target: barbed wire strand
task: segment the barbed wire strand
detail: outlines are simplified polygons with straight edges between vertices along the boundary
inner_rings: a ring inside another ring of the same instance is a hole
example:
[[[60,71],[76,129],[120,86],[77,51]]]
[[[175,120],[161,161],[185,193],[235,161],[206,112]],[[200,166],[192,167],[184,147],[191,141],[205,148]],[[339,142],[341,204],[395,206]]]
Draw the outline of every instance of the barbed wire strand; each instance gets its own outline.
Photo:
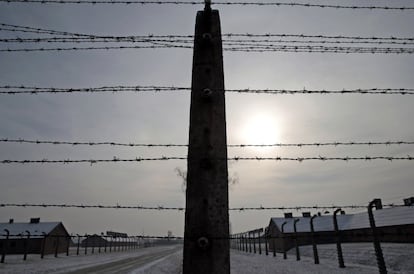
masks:
[[[54,30],[41,28],[37,28],[26,26],[8,24],[4,23],[0,23],[0,26],[7,27],[9,28],[4,28],[0,27],[1,30],[20,32],[41,33],[54,35],[73,36],[79,38],[87,38],[96,39],[100,38],[115,39],[139,39],[162,38],[167,38],[171,39],[178,38],[189,38],[193,39],[194,35],[158,35],[150,34],[146,35],[114,36],[90,34],[78,33]],[[259,38],[281,37],[282,38],[306,38],[329,39],[363,40],[372,40],[376,41],[380,40],[389,41],[414,41],[414,37],[394,37],[396,36],[385,37],[374,36],[370,37],[337,35],[318,35],[296,34],[289,34],[283,33],[279,34],[267,33],[262,34],[246,33],[223,33],[222,37],[232,38],[236,37]]]
[[[16,95],[17,94],[38,94],[49,93],[53,94],[66,93],[103,93],[110,92],[114,93],[123,92],[145,92],[150,91],[152,92],[191,91],[191,87],[161,86],[143,86],[139,85],[133,86],[110,86],[102,87],[80,88],[32,87],[22,85],[18,86],[12,85],[0,86],[0,94]],[[307,88],[299,89],[253,89],[247,88],[245,89],[225,89],[225,92],[232,93],[268,94],[270,95],[287,94],[293,95],[296,94],[358,94],[381,95],[414,95],[414,88],[378,88],[330,90],[324,90],[305,89]],[[221,90],[213,90],[217,92]]]
[[[414,7],[404,6],[374,6],[346,5],[317,4],[307,3],[301,3],[293,2],[289,3],[283,2],[250,2],[228,1],[226,2],[213,2],[212,5],[233,6],[235,5],[240,6],[261,6],[268,7],[272,6],[279,7],[293,7],[316,8],[348,9],[353,10],[372,10],[395,11],[407,11],[414,10]],[[205,5],[203,1],[150,1],[128,0],[127,1],[121,0],[115,1],[117,0],[0,0],[0,2],[7,3],[27,3],[50,4],[90,4],[94,5],[99,4],[124,4],[129,5],[133,4],[148,5]]]
[[[70,37],[50,37],[26,38],[19,37],[15,38],[10,38],[0,39],[0,43],[77,43],[143,43],[164,42],[176,44],[190,44],[194,43],[192,38],[181,39],[173,38],[166,38],[162,39],[158,38],[153,38],[117,37],[108,38]],[[280,39],[276,40],[259,38],[257,39],[222,39],[223,45],[262,46],[271,46],[275,44],[291,43],[298,44],[346,44],[389,45],[414,45],[414,42],[410,41],[374,40],[347,40],[343,41],[339,40],[284,40]]]
[[[22,208],[30,207],[53,208],[70,208],[89,209],[87,208],[96,209],[124,209],[147,210],[170,211],[185,211],[185,207],[168,207],[160,205],[156,206],[127,205],[122,205],[118,204],[114,205],[104,205],[100,204],[96,205],[80,204],[58,204],[36,203],[1,203],[0,207],[24,207]],[[302,206],[272,206],[268,207],[264,206],[252,207],[233,207],[229,208],[229,211],[252,211],[273,210],[277,210],[281,211],[292,210],[301,211],[299,210],[322,209],[324,210],[341,208],[344,209],[362,209],[368,207],[365,205],[335,205],[319,206],[321,205],[306,206],[300,205]],[[402,207],[406,205],[400,204],[386,204],[382,207]]]
[[[230,52],[255,52],[259,53],[270,52],[281,52],[324,53],[357,53],[380,54],[414,54],[414,48],[383,47],[356,47],[322,46],[310,45],[306,46],[284,45],[267,45],[245,46],[241,45],[239,46],[224,46],[222,50]],[[179,49],[191,49],[194,47],[183,44],[182,45],[176,44],[155,44],[153,45],[121,46],[100,46],[78,47],[57,47],[49,48],[45,47],[37,48],[1,48],[0,52],[51,52],[74,51],[99,50],[113,50],[136,49],[172,49],[170,48]]]
[[[385,141],[379,142],[371,141],[357,142],[352,141],[348,142],[324,142],[302,143],[284,143],[262,144],[230,144],[226,146],[233,148],[261,147],[304,147],[341,146],[370,146],[383,145],[387,146],[396,145],[414,145],[414,141]],[[159,144],[153,143],[149,144],[139,143],[126,143],[109,141],[99,142],[93,142],[89,141],[85,142],[74,141],[76,142],[64,141],[38,140],[29,140],[20,138],[18,139],[12,139],[4,138],[0,139],[0,143],[16,143],[21,144],[25,143],[32,144],[44,144],[61,145],[84,146],[101,146],[105,145],[114,146],[137,147],[188,147],[188,144]]]
[[[115,236],[111,235],[104,235],[94,234],[83,233],[75,235],[59,235],[31,234],[30,237],[33,238],[44,238],[45,236],[49,238],[62,238],[66,239],[71,238],[78,239],[76,238],[84,239],[91,236],[94,237],[98,236],[104,238],[115,239],[119,239],[118,242],[112,244],[113,248],[119,247],[120,242],[122,245],[122,239],[132,239],[167,240],[182,240],[189,239],[196,240],[200,237],[169,236],[153,235],[126,235],[128,236],[120,235]],[[298,235],[293,232],[284,232],[283,236],[279,235],[275,236],[269,235],[258,235],[257,229],[249,231],[236,233],[226,236],[209,236],[208,238],[211,240],[239,240],[242,233],[243,234],[247,234],[252,233],[248,236],[244,236],[243,239],[247,241],[257,239],[269,240],[274,239],[294,239],[305,238],[309,239],[309,235],[307,235],[308,232],[300,232]],[[404,236],[413,235],[413,233],[408,231],[394,232],[386,232],[381,230],[381,227],[378,227],[380,236]],[[9,234],[9,239],[23,238],[27,239],[28,233],[18,233],[16,234]],[[4,238],[7,234],[3,232],[1,234]],[[335,231],[327,231],[325,232],[335,233]],[[94,248],[92,245],[86,248]],[[111,245],[111,244],[108,244],[108,248]],[[345,233],[348,230],[344,230]],[[316,231],[317,233],[321,231]]]
[[[406,160],[410,161],[414,160],[413,156],[408,155],[399,157],[391,156],[373,156],[351,157],[347,156],[343,157],[327,157],[323,156],[309,157],[257,157],[259,156],[251,157],[230,157],[225,159],[215,158],[215,160],[230,161],[273,161],[277,162],[286,161],[294,161],[298,162],[311,161],[342,161],[346,162],[353,161],[365,161],[384,160],[389,162]],[[95,164],[102,163],[140,162],[149,161],[158,161],[181,160],[187,160],[187,157],[172,156],[174,157],[161,156],[163,157],[145,158],[138,157],[127,159],[123,159],[115,157],[112,159],[83,159],[73,160],[69,159],[61,160],[50,160],[46,159],[36,160],[0,160],[0,164],[31,164],[35,163],[42,164],[60,164],[83,163]]]

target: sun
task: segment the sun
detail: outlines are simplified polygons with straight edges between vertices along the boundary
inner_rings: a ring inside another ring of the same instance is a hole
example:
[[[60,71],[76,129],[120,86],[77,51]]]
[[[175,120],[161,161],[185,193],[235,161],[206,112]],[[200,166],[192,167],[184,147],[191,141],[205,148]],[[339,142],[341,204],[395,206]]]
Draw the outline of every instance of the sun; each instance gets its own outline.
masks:
[[[260,114],[255,114],[249,117],[244,124],[243,128],[241,133],[243,141],[249,144],[265,145],[274,144],[280,142],[280,126],[276,119],[271,115],[263,113],[258,113]]]

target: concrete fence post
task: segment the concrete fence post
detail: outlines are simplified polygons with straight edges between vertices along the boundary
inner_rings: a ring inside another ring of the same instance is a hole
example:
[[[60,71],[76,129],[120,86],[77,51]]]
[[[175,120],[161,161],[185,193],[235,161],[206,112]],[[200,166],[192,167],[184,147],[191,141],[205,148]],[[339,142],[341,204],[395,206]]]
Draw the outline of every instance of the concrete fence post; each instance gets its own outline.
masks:
[[[295,219],[294,222],[294,233],[295,239],[294,237],[295,247],[296,255],[296,259],[298,262],[301,258],[300,257],[300,253],[298,240],[297,227],[297,223],[301,220],[299,219]]]
[[[42,232],[43,238],[42,237],[41,250],[41,254],[40,258],[42,259],[44,258],[46,241],[47,234],[44,232]]]
[[[248,237],[247,233],[244,233],[245,245],[245,251],[247,254],[248,250]]]
[[[310,220],[311,236],[312,245],[314,258],[314,262],[315,264],[319,264],[319,258],[318,251],[316,243],[315,235],[314,224],[314,219],[319,215],[313,215]]]
[[[107,236],[107,237],[109,240],[109,253],[113,252],[112,251],[112,237],[111,236]]]
[[[373,242],[376,258],[379,271],[380,274],[386,274],[387,270],[382,250],[377,228],[376,227],[375,220],[373,212],[373,206],[377,209],[382,209],[382,204],[380,199],[375,199],[369,203],[368,208],[368,212],[370,225],[372,232],[373,238]]]
[[[81,239],[79,234],[75,234],[77,235],[77,250],[76,254],[79,255],[80,245],[80,239]]]
[[[283,259],[287,259],[287,255],[285,241],[284,227],[287,223],[287,221],[286,221],[284,222],[283,222],[281,226],[282,238],[282,243],[283,255]]]
[[[71,250],[69,250],[71,242],[72,237],[73,236],[69,235],[67,237],[66,245],[67,243],[66,248],[66,256],[69,256],[69,251]]]
[[[6,231],[6,236],[2,250],[1,263],[4,263],[5,262],[5,258],[8,250],[8,246],[10,231],[8,229],[4,229],[5,233]]]
[[[337,218],[337,213],[341,212],[341,209],[339,208],[335,210],[333,216],[334,226],[336,237],[337,254],[338,258],[338,263],[340,268],[345,268],[342,249],[341,244],[341,237],[338,223]]]
[[[249,253],[252,253],[252,243],[251,234],[252,233],[248,232],[248,236],[249,246]]]
[[[211,0],[205,0],[205,10],[197,12],[194,41],[190,115],[189,141],[188,151],[186,201],[184,243],[183,274],[230,274],[229,228],[228,187],[227,143],[226,128],[223,57],[219,11],[210,9]]]
[[[258,247],[259,253],[261,256],[262,252],[261,243],[261,237],[262,239],[261,234],[261,232],[259,231],[257,232],[258,238]]]
[[[56,239],[56,242],[55,255],[53,256],[58,257],[58,253],[60,241],[60,235],[55,235]]]
[[[88,236],[89,235],[85,234],[85,237],[84,244],[85,242],[84,247],[84,254],[87,255],[88,241],[89,241]]]
[[[27,253],[29,252],[29,248],[30,236],[31,236],[29,231],[28,230],[24,231],[27,233],[27,237],[24,242],[24,253],[23,260],[25,261],[27,258]]]

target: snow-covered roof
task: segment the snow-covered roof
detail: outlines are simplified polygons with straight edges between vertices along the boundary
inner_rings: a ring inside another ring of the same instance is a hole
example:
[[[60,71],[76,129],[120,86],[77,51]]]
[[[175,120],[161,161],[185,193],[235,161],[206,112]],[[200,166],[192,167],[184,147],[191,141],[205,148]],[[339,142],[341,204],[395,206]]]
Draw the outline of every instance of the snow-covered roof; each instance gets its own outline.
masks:
[[[26,237],[28,235],[26,231],[30,231],[30,235],[41,235],[44,233],[48,234],[61,223],[59,222],[48,222],[30,223],[26,222],[28,223],[0,223],[0,239],[2,239],[6,238],[6,232],[3,230],[5,229],[9,230],[11,236],[12,235],[22,235],[22,237]],[[36,236],[31,236],[31,238],[35,238]],[[15,237],[9,237],[12,238],[17,238]]]
[[[397,207],[378,210],[373,210],[376,226],[379,227],[399,225],[414,224],[414,207],[405,206],[407,207]],[[353,214],[337,215],[338,225],[340,230],[348,230],[352,229],[369,228],[370,226],[367,212]],[[294,232],[294,220],[299,219],[296,225],[298,232],[310,232],[310,217],[294,217],[292,218],[271,218],[271,221],[278,226],[280,230],[283,222],[287,221],[287,223],[284,227],[284,232],[289,233]],[[333,216],[329,216],[319,216],[315,218],[313,222],[315,231],[334,231]]]

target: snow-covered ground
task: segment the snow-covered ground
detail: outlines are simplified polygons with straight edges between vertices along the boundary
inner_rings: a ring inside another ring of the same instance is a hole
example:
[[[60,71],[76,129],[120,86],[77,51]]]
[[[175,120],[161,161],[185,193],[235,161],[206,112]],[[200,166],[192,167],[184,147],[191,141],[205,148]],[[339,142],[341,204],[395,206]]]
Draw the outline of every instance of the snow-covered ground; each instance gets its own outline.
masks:
[[[109,253],[98,253],[96,249],[94,255],[89,252],[86,256],[82,253],[78,256],[73,252],[70,253],[73,255],[59,254],[59,258],[56,258],[52,255],[48,255],[42,260],[38,254],[29,254],[26,261],[22,260],[23,255],[10,255],[6,256],[5,264],[0,264],[0,273],[14,274],[57,273],[67,273],[82,269],[104,264],[106,264],[122,260],[155,254],[167,250],[171,250],[172,253],[176,248],[180,249],[180,246],[160,246],[156,247],[142,248],[141,249],[126,251],[120,251]],[[152,263],[141,268],[145,269],[155,263],[148,260]]]
[[[342,244],[346,268],[342,269],[338,267],[335,245],[319,245],[320,265],[313,264],[312,250],[311,246],[301,247],[301,260],[297,262],[294,249],[288,253],[288,259],[284,260],[279,252],[275,258],[270,252],[268,256],[263,255],[232,250],[231,255],[231,274],[237,274],[304,273],[330,273],[357,273],[365,274],[378,273],[375,256],[372,245],[368,243]],[[0,273],[65,273],[89,267],[140,256],[153,254],[165,250],[171,250],[171,253],[163,258],[159,258],[128,272],[132,274],[180,274],[182,270],[182,250],[174,251],[178,246],[171,246],[167,247],[154,247],[125,252],[119,252],[108,254],[94,254],[80,256],[72,255],[68,257],[64,256],[57,258],[49,256],[42,260],[36,256],[31,255],[26,262],[21,261],[21,256],[8,256],[6,264],[0,266]],[[414,273],[414,244],[382,244],[388,273]]]
[[[342,269],[338,267],[335,245],[321,245],[318,247],[320,258],[320,264],[316,266],[313,262],[313,257],[312,248],[308,246],[301,248],[301,260],[297,262],[294,248],[289,252],[287,260],[284,260],[282,254],[278,253],[275,259],[271,253],[267,256],[263,255],[232,250],[231,257],[231,274],[268,274],[280,273],[284,274],[303,273],[314,273],[323,274],[342,273],[374,274],[378,273],[375,255],[372,244],[360,243],[362,244],[342,244],[346,268]],[[387,267],[388,273],[399,273],[410,274],[414,273],[414,244],[382,244]],[[181,274],[182,253],[176,253],[154,265],[145,269],[136,270],[133,274]]]

